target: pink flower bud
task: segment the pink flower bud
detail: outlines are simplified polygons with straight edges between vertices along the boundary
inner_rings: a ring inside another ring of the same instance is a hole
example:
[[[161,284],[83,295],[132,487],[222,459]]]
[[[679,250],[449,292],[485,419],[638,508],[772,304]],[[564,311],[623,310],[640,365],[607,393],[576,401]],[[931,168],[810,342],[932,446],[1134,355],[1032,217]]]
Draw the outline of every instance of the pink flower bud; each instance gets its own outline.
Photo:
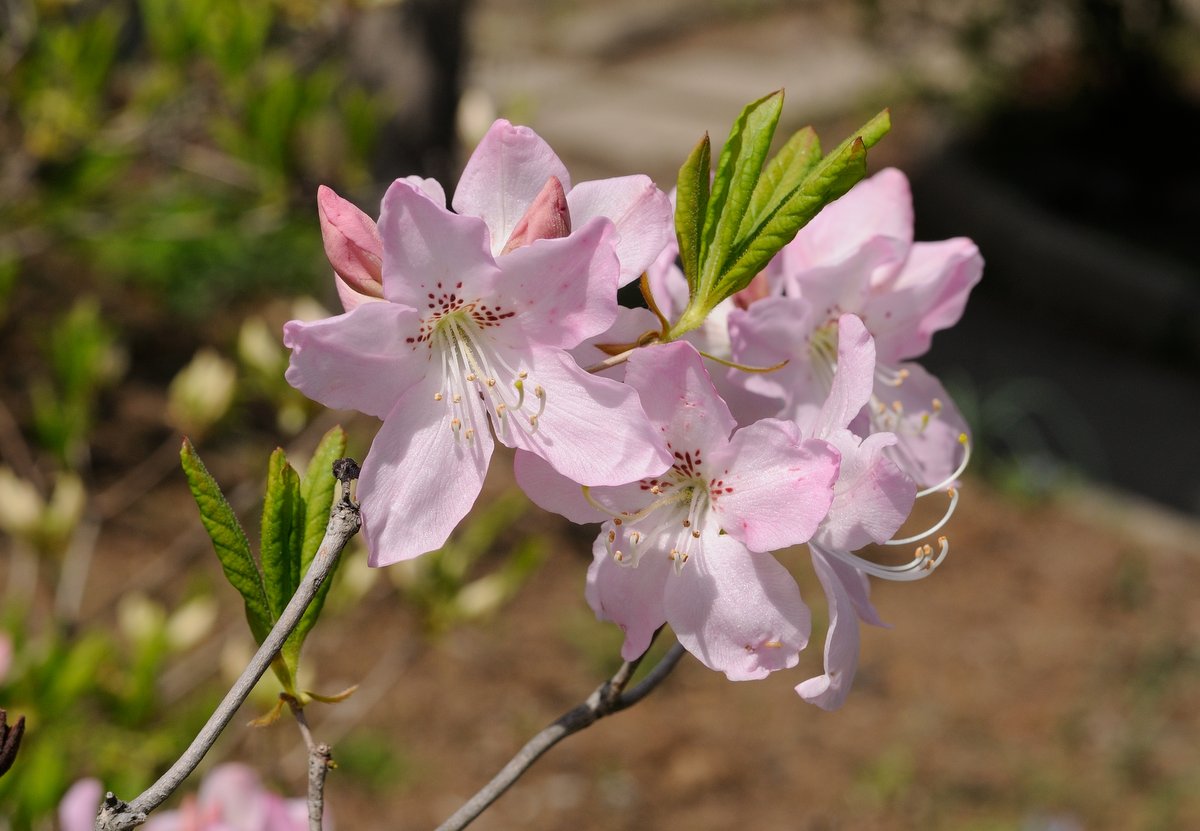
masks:
[[[529,244],[538,239],[552,239],[566,237],[571,231],[571,221],[565,193],[560,180],[554,176],[550,176],[545,184],[516,225],[501,254],[505,254],[515,249]]]
[[[732,297],[734,304],[740,308],[746,309],[755,302],[769,296],[770,289],[766,274],[759,272],[745,288],[735,293]]]
[[[382,242],[375,222],[351,203],[337,195],[333,190],[321,185],[318,190],[318,204],[322,235],[326,254],[336,273],[345,286],[339,285],[339,293],[347,309],[367,298],[382,298]]]

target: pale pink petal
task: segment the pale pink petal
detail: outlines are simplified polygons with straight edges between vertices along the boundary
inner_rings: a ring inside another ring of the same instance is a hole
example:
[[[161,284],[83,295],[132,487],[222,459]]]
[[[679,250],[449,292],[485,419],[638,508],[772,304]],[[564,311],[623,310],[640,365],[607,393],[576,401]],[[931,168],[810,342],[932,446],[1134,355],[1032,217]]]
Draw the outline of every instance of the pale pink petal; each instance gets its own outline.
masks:
[[[605,525],[593,545],[593,561],[588,571],[585,592],[586,599],[600,619],[615,622],[626,635],[620,654],[624,660],[634,660],[646,651],[654,634],[666,620],[663,597],[666,583],[674,577],[670,560],[660,550],[652,550],[635,565],[624,565],[616,562],[607,550],[606,543],[609,526]]]
[[[860,638],[858,621],[852,601],[838,574],[833,570],[829,561],[811,545],[814,569],[826,593],[830,617],[830,623],[825,643],[824,660],[825,674],[807,680],[796,686],[796,692],[806,701],[826,710],[836,710],[842,706],[850,690],[858,664]]]
[[[226,763],[214,767],[205,777],[200,786],[197,796],[197,808],[200,814],[224,821],[220,825],[227,824],[232,831],[262,831],[266,818],[268,794],[264,791],[260,777],[251,767],[238,763]],[[204,823],[203,828],[214,828],[218,823]]]
[[[876,410],[872,415],[873,429],[894,432],[898,442],[889,452],[894,461],[922,487],[937,485],[951,475],[959,465],[963,457],[964,448],[959,437],[970,432],[967,424],[940,382],[916,363],[906,363],[898,367],[908,373],[904,381],[896,386],[877,381],[874,394],[885,411],[881,417]]]
[[[726,443],[735,423],[724,401],[719,398],[699,355],[689,343],[677,342],[651,346],[634,351],[627,363],[626,383],[635,388],[641,397],[642,406],[653,425],[670,444],[671,453],[680,461],[697,450],[706,451]]]
[[[875,347],[873,339],[859,318],[849,313],[838,319],[838,349],[837,366],[828,396],[811,430],[805,430],[806,434],[826,439],[836,431],[846,428],[868,402],[874,385],[875,363]]]
[[[518,485],[534,503],[543,509],[560,515],[575,523],[584,524],[603,521],[609,518],[609,514],[600,512],[584,497],[582,487],[556,471],[549,463],[534,453],[517,449],[514,459],[514,472]]]
[[[646,272],[655,303],[667,319],[674,321],[679,317],[687,305],[689,297],[689,289],[686,277],[676,262],[678,255],[678,247],[673,238],[647,268]]]
[[[593,217],[607,217],[613,222],[619,235],[616,247],[620,263],[620,285],[625,285],[639,278],[674,236],[673,211],[670,200],[646,175],[634,175],[580,183],[570,190],[567,197],[571,215],[577,227]]]
[[[813,310],[813,326],[817,327],[836,321],[841,314],[849,312],[856,313],[863,308],[871,293],[871,275],[881,270],[898,271],[903,264],[907,250],[897,253],[892,240],[874,237],[848,257],[827,263],[817,263],[801,267],[793,264],[790,247],[781,251],[779,257],[783,259],[782,271],[785,292],[790,296],[800,297],[809,302]]]
[[[860,620],[871,625],[886,628],[892,627],[883,621],[870,600],[870,583],[865,573],[837,557],[829,556],[828,551],[822,550],[825,561],[838,576],[851,601]]]
[[[383,246],[375,221],[351,203],[339,196],[331,189],[323,185],[318,188],[318,207],[322,236],[327,256],[337,275],[354,294],[369,297],[382,297],[382,264]]]
[[[75,782],[67,791],[58,805],[58,816],[60,831],[90,831],[93,827],[103,793],[103,787],[99,780],[94,778],[86,778]]]
[[[432,178],[426,178],[414,175],[410,175],[401,179],[415,187],[438,206],[444,208],[447,206],[447,202],[444,190],[440,182]]]
[[[787,362],[782,368],[760,373],[744,373],[739,384],[754,394],[781,402],[781,409],[791,418],[802,417],[811,424],[824,400],[824,390],[814,371],[810,348],[814,327],[811,309],[807,301],[798,298],[778,296],[763,299],[746,309],[734,309],[729,313],[728,322],[733,360],[740,364],[764,368]]]
[[[433,309],[445,298],[471,301],[493,295],[495,282],[500,273],[488,248],[488,230],[478,218],[454,214],[439,206],[408,182],[398,179],[389,188],[383,199],[379,227],[384,246],[383,273],[384,294],[389,300],[421,310]]]
[[[914,502],[916,490],[915,483],[888,458],[886,450],[897,442],[891,433],[874,433],[861,441],[848,430],[839,430],[826,437],[839,451],[842,459],[841,470],[834,491],[834,499],[827,516],[812,539],[824,548],[853,551],[871,543],[881,543],[892,537],[908,516]]]
[[[756,552],[777,550],[806,541],[816,529],[830,507],[839,467],[839,455],[833,447],[819,439],[802,440],[795,423],[768,418],[736,431],[727,446],[714,449],[708,459],[712,511],[728,534]]]
[[[402,393],[428,372],[428,346],[406,342],[416,337],[419,320],[418,312],[398,304],[383,302],[365,303],[345,314],[313,322],[291,321],[283,329],[283,341],[292,351],[285,377],[289,383],[310,398],[334,409],[352,409],[381,418],[388,414]]]
[[[364,461],[358,487],[370,566],[384,566],[438,549],[469,510],[480,492],[494,444],[485,419],[476,403],[472,414],[459,407],[463,422],[458,432],[451,427],[451,412],[445,401],[435,401],[434,394],[441,391],[441,379],[433,372],[424,381],[408,389],[385,420]],[[467,429],[474,430],[469,441],[466,437]]]
[[[867,246],[882,240],[886,242],[885,247],[875,249],[879,255],[868,268],[872,271],[879,269],[881,279],[900,266],[913,238],[913,217],[911,193],[907,179],[899,170],[888,168],[858,183],[844,196],[827,206],[803,228],[787,249],[793,258],[793,268],[804,268],[831,265],[847,261]]]
[[[757,680],[776,670],[795,666],[811,630],[810,614],[791,575],[770,553],[751,553],[732,537],[711,533],[701,540],[702,549],[685,563],[680,572],[669,577],[665,595],[667,619],[681,644],[708,667],[724,672],[732,680]]]
[[[517,224],[550,176],[556,177],[566,192],[571,190],[571,180],[564,165],[547,143],[528,127],[514,125],[503,119],[495,122],[482,139],[465,166],[453,198],[453,208],[457,213],[482,219],[491,232],[490,251],[497,255],[511,235]]]
[[[612,224],[600,218],[590,222],[565,238],[539,240],[515,250],[500,259],[502,274],[496,282],[497,299],[502,305],[515,311],[522,330],[532,343],[569,349],[607,330],[615,320],[618,264],[612,247],[613,233]]]
[[[562,350],[534,350],[531,354],[528,384],[536,383],[544,389],[544,411],[538,416],[536,429],[530,429],[525,414],[510,412],[496,427],[497,436],[504,444],[535,453],[550,463],[557,471],[576,483],[592,486],[622,484],[660,473],[670,466],[670,456],[662,445],[662,438],[646,417],[634,388],[609,379],[593,376],[583,371]]]
[[[961,317],[971,290],[982,278],[983,260],[975,244],[965,237],[937,242],[915,244],[900,274],[886,288],[876,291],[863,306],[862,316],[876,338],[881,361],[888,364],[922,355],[928,350],[934,333],[954,325]]]

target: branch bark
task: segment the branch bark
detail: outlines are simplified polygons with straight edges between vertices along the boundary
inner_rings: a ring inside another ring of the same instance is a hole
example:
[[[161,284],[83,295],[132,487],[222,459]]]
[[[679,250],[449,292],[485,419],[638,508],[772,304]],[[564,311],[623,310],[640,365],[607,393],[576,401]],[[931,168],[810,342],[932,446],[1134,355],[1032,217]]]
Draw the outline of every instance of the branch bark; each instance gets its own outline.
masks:
[[[226,727],[296,626],[320,587],[328,577],[346,545],[362,526],[359,508],[351,499],[351,483],[357,478],[358,468],[351,460],[340,460],[334,464],[334,474],[342,483],[342,496],[332,507],[325,535],[307,573],[278,620],[246,668],[185,752],[153,785],[128,804],[109,791],[102,802],[94,827],[95,831],[126,831],[145,822],[149,813],[163,803],[197,766]]]
[[[439,827],[435,831],[460,831],[472,822],[522,776],[536,760],[561,740],[588,727],[602,718],[633,706],[661,683],[674,668],[684,653],[683,647],[677,642],[639,684],[628,692],[624,691],[644,656],[623,664],[614,676],[602,684],[582,703],[564,714],[532,738],[505,766],[492,780]]]

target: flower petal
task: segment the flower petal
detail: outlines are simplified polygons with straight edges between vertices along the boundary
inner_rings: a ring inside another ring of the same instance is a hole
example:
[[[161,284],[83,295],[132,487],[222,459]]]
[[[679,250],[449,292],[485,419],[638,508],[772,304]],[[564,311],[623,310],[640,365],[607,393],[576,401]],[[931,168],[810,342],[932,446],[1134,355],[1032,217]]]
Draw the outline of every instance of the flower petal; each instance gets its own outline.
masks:
[[[908,516],[915,498],[916,486],[912,479],[900,470],[887,455],[887,450],[896,443],[895,435],[888,433],[874,433],[862,440],[847,430],[839,430],[826,438],[840,452],[842,461],[840,473],[834,491],[834,497],[827,516],[812,539],[825,548],[854,551],[871,543],[881,543],[893,536]]]
[[[470,301],[478,297],[492,297],[495,281],[500,273],[488,248],[488,230],[478,218],[457,215],[438,205],[409,181],[397,180],[389,188],[383,199],[379,227],[384,246],[383,273],[384,296],[389,300],[423,310],[435,308],[435,298],[446,294]]]
[[[907,371],[907,376],[902,383],[893,386],[876,381],[875,396],[886,412],[881,416],[877,410],[871,414],[873,429],[896,433],[897,443],[889,452],[902,470],[915,479],[920,486],[927,487],[939,484],[953,473],[962,460],[963,448],[959,436],[969,433],[969,427],[940,382],[917,363],[905,363],[898,368]]]
[[[538,416],[536,430],[527,429],[527,424],[513,424],[514,419],[528,418],[522,413],[510,412],[496,427],[496,435],[504,444],[537,454],[570,480],[581,485],[595,486],[623,484],[662,472],[670,466],[670,459],[658,433],[647,419],[633,387],[586,373],[563,350],[535,350],[530,353],[529,382],[537,382],[544,390],[545,410]]]
[[[928,351],[934,333],[952,326],[960,320],[971,290],[982,277],[983,260],[976,245],[967,238],[956,238],[939,242],[915,244],[901,272],[885,289],[876,290],[863,306],[862,315],[876,337],[881,361],[892,365],[900,360],[917,357]]]
[[[541,239],[512,251],[500,259],[501,274],[496,284],[497,302],[516,311],[521,328],[530,341],[542,345],[569,349],[607,330],[615,320],[618,262],[612,246],[615,235],[611,223],[597,218],[565,238]]]
[[[601,512],[591,505],[583,495],[582,487],[556,471],[549,463],[535,453],[518,449],[514,457],[514,473],[518,484],[530,499],[542,509],[558,514],[577,524],[601,522],[609,518],[609,514]]]
[[[702,538],[702,550],[686,562],[679,573],[669,577],[665,594],[667,619],[681,644],[709,668],[724,672],[732,680],[757,680],[776,670],[796,666],[811,629],[811,616],[790,573],[770,554],[753,554],[733,538],[713,533]],[[649,554],[640,560],[644,564],[653,555]]]
[[[292,320],[283,329],[283,343],[293,351],[285,377],[290,384],[310,398],[334,409],[351,409],[382,418],[390,412],[401,394],[427,373],[429,366],[428,347],[406,342],[415,335],[420,322],[416,310],[394,303],[369,301],[342,315],[311,322]]]
[[[824,652],[825,674],[807,680],[796,686],[796,692],[805,700],[826,710],[835,710],[841,707],[847,697],[857,669],[860,641],[858,621],[851,599],[839,576],[818,549],[810,546],[814,568],[825,590],[829,609],[830,621]]]
[[[906,177],[900,170],[888,168],[858,183],[844,196],[827,206],[798,233],[794,241],[786,247],[792,269],[803,269],[844,263],[868,247],[873,249],[874,255],[866,265],[868,278],[874,270],[879,272],[877,280],[892,276],[903,262],[913,239],[913,215],[911,191]]]
[[[389,565],[439,548],[472,506],[482,486],[493,449],[493,441],[484,417],[478,409],[463,420],[468,421],[458,431],[451,428],[451,412],[445,401],[435,401],[434,394],[440,391],[442,378],[432,372],[423,382],[413,386],[401,397],[387,417],[363,463],[358,488],[362,508],[363,528],[371,566]],[[467,428],[475,430],[470,441],[464,437]]]
[[[89,831],[93,828],[103,792],[103,787],[100,781],[94,778],[87,778],[76,781],[67,791],[60,801],[58,808],[58,818],[61,831]]]
[[[861,320],[853,314],[841,315],[838,324],[838,351],[837,364],[829,394],[811,430],[806,430],[805,434],[826,439],[835,432],[846,428],[868,402],[874,385],[875,363],[875,342]]]
[[[613,221],[619,236],[616,248],[620,263],[620,285],[625,285],[639,278],[655,260],[673,237],[673,210],[668,196],[657,188],[649,177],[641,174],[580,183],[569,191],[567,198],[571,216],[577,227],[595,217],[606,217]]]
[[[619,563],[608,553],[606,543],[609,526],[605,525],[593,545],[593,562],[588,571],[585,596],[598,618],[615,622],[626,634],[621,653],[623,660],[632,660],[643,654],[649,646],[654,633],[666,620],[663,598],[666,583],[673,578],[671,564],[664,553],[656,550],[641,558],[636,565],[624,565]]]
[[[546,142],[528,127],[514,125],[500,118],[489,129],[467,162],[455,192],[452,204],[456,213],[483,219],[491,235],[489,250],[497,256],[520,220],[550,177],[555,176],[568,193],[571,188],[571,181],[565,166]]]
[[[638,391],[646,415],[679,455],[701,448],[705,452],[726,444],[735,424],[727,406],[717,393],[698,353],[689,343],[679,341],[637,349],[627,361],[626,383]]]
[[[709,475],[718,481],[711,484],[713,512],[726,532],[755,552],[778,550],[807,541],[829,510],[840,461],[837,451],[826,442],[816,439],[801,440],[799,430],[792,422],[766,418],[736,431],[727,446],[712,452],[709,458]]]

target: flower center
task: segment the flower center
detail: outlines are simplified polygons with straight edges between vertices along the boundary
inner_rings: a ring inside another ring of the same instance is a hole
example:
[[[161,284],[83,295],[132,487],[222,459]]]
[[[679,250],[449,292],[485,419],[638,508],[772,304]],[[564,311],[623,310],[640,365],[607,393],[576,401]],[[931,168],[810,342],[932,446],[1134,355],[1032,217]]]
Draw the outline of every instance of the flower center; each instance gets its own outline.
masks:
[[[451,411],[450,428],[458,438],[470,442],[480,430],[488,429],[488,418],[498,435],[503,436],[507,429],[518,429],[530,434],[535,433],[545,409],[547,396],[544,388],[530,379],[528,370],[519,366],[514,367],[486,334],[486,329],[514,315],[497,308],[491,309],[477,301],[441,309],[425,321],[426,336],[432,348],[436,348],[441,358],[441,371],[444,387],[434,394],[435,401],[446,401]]]
[[[702,538],[709,527],[713,506],[722,494],[734,491],[721,477],[706,478],[702,450],[676,450],[668,443],[675,460],[671,468],[660,476],[641,480],[637,487],[653,499],[638,511],[616,511],[595,498],[585,488],[585,494],[592,505],[614,517],[604,527],[607,551],[619,564],[636,566],[642,555],[651,550],[664,553],[674,564],[678,572],[700,548]]]

